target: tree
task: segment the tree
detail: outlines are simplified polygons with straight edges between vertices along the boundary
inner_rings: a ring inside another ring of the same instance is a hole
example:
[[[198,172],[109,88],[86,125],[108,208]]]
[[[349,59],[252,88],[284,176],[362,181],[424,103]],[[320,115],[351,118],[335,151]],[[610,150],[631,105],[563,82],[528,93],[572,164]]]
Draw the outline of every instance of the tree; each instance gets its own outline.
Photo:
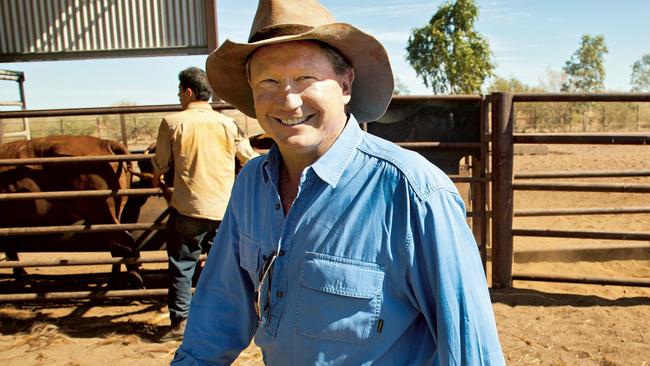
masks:
[[[473,0],[458,0],[454,3],[449,2],[441,6],[431,19],[429,23],[422,28],[414,29],[408,40],[407,51],[407,59],[427,87],[431,87],[434,93],[451,93],[451,94],[480,92],[484,80],[492,75],[495,66],[490,59],[492,55],[487,41],[473,28],[479,12]]]
[[[499,92],[505,92],[516,93],[529,92],[532,88],[527,85],[519,80],[513,77],[509,79],[504,78],[496,76],[492,81],[488,87],[488,93]]]
[[[395,87],[394,88],[393,95],[406,95],[410,94],[410,91],[408,87],[399,77],[395,76],[394,83]]]
[[[593,36],[586,34],[581,37],[581,44],[579,48],[566,63],[562,70],[566,73],[568,77],[562,87],[562,91],[595,92],[604,90],[605,69],[604,64],[604,55],[609,52],[605,43],[603,35]]]
[[[631,83],[632,87],[631,92],[650,92],[650,54],[645,54],[638,60],[632,65]]]
[[[562,71],[557,71],[550,68],[546,68],[544,77],[538,79],[538,83],[540,91],[547,92],[556,93],[561,91],[563,86],[566,81],[568,77],[566,73]]]

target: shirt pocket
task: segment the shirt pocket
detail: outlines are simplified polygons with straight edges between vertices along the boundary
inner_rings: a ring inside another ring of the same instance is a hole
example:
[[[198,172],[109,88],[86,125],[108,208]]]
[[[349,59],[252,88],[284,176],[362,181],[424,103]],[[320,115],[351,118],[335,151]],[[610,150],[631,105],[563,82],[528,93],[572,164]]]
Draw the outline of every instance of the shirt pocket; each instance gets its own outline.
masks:
[[[240,266],[248,272],[255,286],[257,286],[258,278],[257,274],[259,253],[261,245],[259,241],[248,236],[246,234],[240,233],[239,248],[239,256]]]
[[[298,299],[295,328],[298,334],[311,338],[347,342],[361,344],[376,334],[375,328],[381,309],[384,272],[380,266],[374,263],[365,262],[322,254],[307,252],[300,271],[300,285],[298,289]]]

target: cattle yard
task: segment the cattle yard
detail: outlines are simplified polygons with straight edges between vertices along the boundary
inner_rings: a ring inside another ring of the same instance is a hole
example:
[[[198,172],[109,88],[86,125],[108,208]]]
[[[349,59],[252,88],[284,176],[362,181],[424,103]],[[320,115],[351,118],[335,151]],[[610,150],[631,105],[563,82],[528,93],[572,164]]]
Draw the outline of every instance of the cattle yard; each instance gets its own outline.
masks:
[[[563,315],[539,315],[541,307],[565,311],[567,307],[584,306],[587,311],[586,319],[607,323],[615,321],[591,311],[593,306],[612,306],[611,313],[620,315],[619,311],[649,308],[650,300],[650,270],[650,174],[648,170],[650,127],[646,121],[637,122],[633,132],[543,133],[520,132],[517,104],[574,103],[636,103],[647,106],[650,96],[646,94],[584,95],[496,94],[484,97],[403,97],[395,99],[384,122],[400,122],[394,125],[375,123],[364,126],[368,131],[420,152],[445,170],[458,185],[468,205],[468,222],[473,228],[493,289],[493,298],[504,349],[511,364],[575,364],[570,357],[590,361],[583,364],[602,364],[603,360],[614,360],[612,364],[641,364],[645,356],[617,358],[607,354],[627,349],[614,347],[612,352],[599,350],[569,346],[553,355],[549,341],[544,345],[543,335],[529,329],[526,336],[508,318],[550,329]],[[139,259],[112,258],[106,253],[51,254],[29,253],[21,263],[33,277],[26,287],[17,286],[11,276],[12,262],[0,261],[1,301],[28,307],[47,300],[67,304],[90,299],[128,307],[162,298],[166,295],[164,280],[165,254],[159,251],[143,251]],[[0,193],[0,201],[31,199],[64,199],[68,196],[85,195],[99,197],[153,195],[143,209],[139,222],[129,226],[75,225],[58,228],[0,228],[0,241],[11,234],[34,234],[38,231],[89,233],[93,231],[152,230],[162,227],[160,216],[166,206],[160,191],[151,189],[122,189],[117,191],[20,193],[14,197]],[[0,113],[0,118],[28,118],[78,115],[117,115],[119,120],[131,114],[164,113],[175,110],[176,106],[150,106],[84,110],[38,111]],[[145,290],[106,287],[107,271],[111,264],[137,262],[144,265]],[[620,335],[624,340],[637,342],[650,336],[649,330],[641,326],[635,335]],[[138,161],[149,157],[136,153],[128,156],[89,159],[109,161]],[[259,355],[254,348],[241,359],[241,364],[259,364]],[[43,164],[42,160],[0,161],[0,167],[22,164]],[[88,157],[49,160],[56,164],[87,161]],[[133,331],[145,340],[153,339],[149,332]],[[228,109],[226,105],[214,105],[218,109]],[[649,350],[637,345],[630,349]],[[584,323],[575,325],[584,332]]]

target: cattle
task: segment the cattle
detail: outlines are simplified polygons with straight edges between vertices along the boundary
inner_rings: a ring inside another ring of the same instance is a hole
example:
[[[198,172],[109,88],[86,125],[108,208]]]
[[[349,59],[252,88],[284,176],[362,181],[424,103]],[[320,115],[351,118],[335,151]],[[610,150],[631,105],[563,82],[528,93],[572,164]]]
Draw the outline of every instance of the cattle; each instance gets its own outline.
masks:
[[[89,163],[36,164],[13,166],[0,166],[0,193],[94,190],[108,190],[115,191],[128,187],[124,167],[125,163],[111,162],[93,162]],[[120,196],[104,198],[47,199],[0,201],[0,227],[16,227],[118,224],[123,200]],[[110,251],[113,257],[136,257],[133,237],[126,231],[100,233],[31,235],[27,236],[8,236],[0,237],[0,251],[4,251],[9,260],[18,260],[18,252],[25,251]],[[0,159],[16,159],[50,157],[117,155],[129,154],[128,148],[116,141],[101,139],[89,136],[51,136],[27,141],[16,141],[0,145]],[[137,265],[127,265],[129,286],[142,288],[143,284]],[[120,273],[120,264],[113,266],[109,284],[115,284]],[[15,275],[21,277],[27,273],[21,268],[14,268]]]

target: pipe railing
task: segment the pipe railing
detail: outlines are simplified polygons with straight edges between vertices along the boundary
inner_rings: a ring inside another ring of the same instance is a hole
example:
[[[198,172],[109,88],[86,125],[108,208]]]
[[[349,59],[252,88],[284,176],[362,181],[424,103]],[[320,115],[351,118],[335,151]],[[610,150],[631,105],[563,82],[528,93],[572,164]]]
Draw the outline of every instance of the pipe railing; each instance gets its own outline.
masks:
[[[126,265],[137,264],[166,263],[169,260],[167,254],[161,252],[161,254],[144,258],[95,258],[73,259],[53,259],[31,260],[8,261],[0,262],[0,268],[19,268],[42,267],[65,266],[78,266],[103,265],[126,264]],[[203,262],[207,259],[207,255],[204,254],[199,257],[199,262]]]
[[[553,144],[650,145],[650,134],[646,133],[605,134],[601,133],[575,134],[514,134],[514,103],[519,102],[650,102],[650,93],[614,93],[602,94],[580,93],[533,94],[529,93],[512,94],[508,93],[494,93],[488,98],[492,103],[492,138],[493,154],[492,158],[493,210],[493,274],[492,283],[495,288],[511,287],[513,279],[522,280],[645,286],[650,285],[650,281],[642,279],[599,278],[584,276],[547,275],[516,274],[512,272],[513,254],[513,235],[529,236],[617,240],[650,240],[650,233],[568,231],[525,229],[513,229],[512,220],[516,213],[520,216],[546,215],[551,213],[569,214],[647,213],[648,208],[622,208],[618,210],[610,208],[597,208],[514,211],[513,196],[514,190],[535,190],[645,193],[650,192],[650,185],[614,184],[569,184],[549,183],[545,184],[513,183],[513,177],[523,179],[597,177],[648,176],[647,170],[634,173],[615,171],[565,173],[561,172],[527,173],[512,175],[512,164],[514,157],[514,144]]]
[[[551,209],[526,209],[514,210],[514,217],[550,216],[581,215],[599,215],[622,214],[637,214],[650,213],[650,207],[624,207],[622,208],[573,208]]]
[[[13,159],[0,159],[0,166],[18,166],[42,164],[67,164],[97,162],[107,162],[130,161],[138,161],[149,160],[153,158],[154,154],[131,154],[127,155],[110,155],[86,156],[64,157],[29,158]]]
[[[68,191],[56,191],[25,193],[0,193],[0,202],[5,201],[16,201],[42,199],[55,199],[59,200],[64,199],[95,198],[123,197],[142,196],[160,196],[164,194],[161,188],[139,188],[137,189],[103,190]],[[168,188],[172,191],[172,188]]]
[[[640,184],[608,183],[606,184],[598,183],[512,183],[512,190],[531,191],[548,191],[583,192],[608,192],[631,193],[650,193],[650,185]]]
[[[159,228],[164,227],[164,224],[158,223],[136,223],[134,224],[104,224],[82,225],[52,226],[21,227],[5,228],[0,228],[0,237],[12,235],[41,235],[52,234],[75,233],[87,233],[108,232],[131,231],[142,231],[154,228]]]
[[[548,171],[514,173],[514,179],[543,179],[556,178],[560,179],[565,178],[592,178],[615,177],[645,177],[650,176],[650,170],[600,170],[596,171]]]

